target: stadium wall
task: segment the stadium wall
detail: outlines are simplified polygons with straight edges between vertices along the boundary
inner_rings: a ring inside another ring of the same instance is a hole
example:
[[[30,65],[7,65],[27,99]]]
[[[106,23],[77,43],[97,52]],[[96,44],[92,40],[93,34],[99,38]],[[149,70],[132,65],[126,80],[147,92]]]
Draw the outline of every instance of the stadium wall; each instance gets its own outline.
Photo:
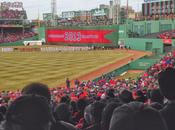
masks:
[[[154,20],[148,21],[137,21],[127,20],[126,24],[120,26],[126,26],[124,27],[125,29],[126,34],[129,29],[131,32],[135,32],[139,34],[141,35],[139,36],[143,36],[145,35],[154,33],[158,33],[162,31],[173,30],[175,29],[175,20],[171,19],[173,20],[156,20],[152,21]],[[118,28],[120,29],[123,27],[119,28],[121,27]],[[120,33],[120,30],[119,31]]]
[[[129,64],[127,64],[111,72],[104,74],[102,74],[106,76],[109,77],[107,76],[111,77],[115,77],[120,76],[120,75],[128,70],[129,70]],[[93,80],[96,81],[97,81],[101,79],[102,77],[103,76],[99,77]]]
[[[139,59],[131,63],[130,62],[129,69],[132,70],[146,70],[147,69],[154,64],[160,60],[161,59],[154,59],[143,58]]]
[[[111,76],[115,77],[119,76],[123,73],[128,71],[129,70],[145,70],[147,69],[154,64],[160,60],[159,58],[157,59],[151,59],[146,57],[142,57],[144,58],[141,58],[137,60],[127,64],[111,72],[104,74],[103,75],[111,77]],[[101,79],[103,77],[99,77],[95,79],[93,80],[96,81],[97,81]]]
[[[38,41],[39,40],[43,40],[44,39],[45,41],[45,27],[39,27],[38,31],[39,33]]]
[[[154,53],[159,54],[163,53],[163,47],[164,47],[163,43],[161,39],[150,39],[134,38],[126,38],[121,40],[124,40],[126,46],[130,46],[131,49],[137,50],[150,51]]]

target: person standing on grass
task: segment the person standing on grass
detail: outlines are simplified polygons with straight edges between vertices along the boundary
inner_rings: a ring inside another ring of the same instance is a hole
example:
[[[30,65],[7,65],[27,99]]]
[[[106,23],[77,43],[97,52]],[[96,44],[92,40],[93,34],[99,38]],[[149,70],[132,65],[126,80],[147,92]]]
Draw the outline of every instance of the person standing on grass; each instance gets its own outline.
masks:
[[[70,81],[68,77],[66,80],[66,85],[67,89],[70,89]]]

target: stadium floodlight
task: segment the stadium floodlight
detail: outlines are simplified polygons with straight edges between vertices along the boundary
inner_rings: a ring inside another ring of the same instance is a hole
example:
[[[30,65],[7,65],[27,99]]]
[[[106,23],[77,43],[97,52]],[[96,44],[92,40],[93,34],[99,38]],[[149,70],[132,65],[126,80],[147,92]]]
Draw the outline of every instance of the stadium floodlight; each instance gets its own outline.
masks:
[[[114,0],[114,4],[116,8],[115,14],[116,12],[115,17],[113,23],[115,23],[119,24],[120,13],[120,9],[121,1],[119,0]]]
[[[51,12],[53,16],[53,20],[57,19],[55,17],[57,14],[57,0],[51,0]]]

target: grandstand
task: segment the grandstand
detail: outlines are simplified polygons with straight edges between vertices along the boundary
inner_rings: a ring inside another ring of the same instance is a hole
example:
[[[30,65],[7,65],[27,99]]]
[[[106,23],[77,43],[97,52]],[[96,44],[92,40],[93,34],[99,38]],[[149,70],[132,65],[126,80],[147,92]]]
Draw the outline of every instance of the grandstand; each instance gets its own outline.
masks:
[[[27,38],[31,38],[37,35],[35,32],[33,32],[31,27],[27,19],[27,14],[25,10],[24,11],[23,3],[21,2],[1,2],[0,7],[1,8],[0,13],[0,44],[3,45],[7,43],[14,43],[15,45],[15,42],[21,41]]]
[[[120,8],[120,0],[110,0],[110,5],[102,5],[98,8],[87,11],[66,11],[62,13],[62,18],[57,18],[56,0],[51,0],[52,13],[43,13],[45,19],[41,21],[38,19],[30,23],[22,2],[2,2],[0,9],[0,109],[0,130],[175,130],[175,87],[175,22],[174,18],[175,6],[174,0],[144,0],[142,7],[142,12],[137,12],[137,14],[142,13],[143,17],[131,20],[128,15],[136,13],[129,8],[128,1],[126,7]],[[118,14],[123,19],[121,23]],[[40,43],[46,41],[45,46]],[[117,10],[122,12],[112,12]],[[31,39],[36,39],[39,41],[31,40]]]

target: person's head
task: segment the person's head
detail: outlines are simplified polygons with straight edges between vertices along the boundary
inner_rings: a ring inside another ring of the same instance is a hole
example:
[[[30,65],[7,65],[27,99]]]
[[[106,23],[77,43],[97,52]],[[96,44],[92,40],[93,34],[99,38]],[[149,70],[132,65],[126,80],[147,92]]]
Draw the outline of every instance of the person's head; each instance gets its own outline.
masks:
[[[62,121],[69,122],[70,124],[71,120],[70,121],[71,117],[71,113],[68,105],[64,103],[61,103],[57,105],[54,111],[54,115],[56,120],[58,121]]]
[[[69,104],[70,102],[70,97],[66,95],[66,96],[61,97],[60,102],[60,103],[64,103]]]
[[[22,93],[24,95],[29,94],[33,94],[42,96],[46,98],[47,98],[48,102],[49,101],[51,100],[51,96],[48,86],[44,84],[40,83],[32,83],[30,84],[29,84],[23,88]]]
[[[91,107],[90,113],[92,116],[92,122],[95,123],[100,123],[102,118],[102,113],[105,106],[105,104],[101,102],[98,101],[93,103],[92,102]]]
[[[86,107],[84,111],[84,118],[87,124],[89,125],[93,123],[93,118],[91,112],[91,107],[92,105],[91,104],[87,106]]]
[[[118,103],[112,102],[108,104],[107,104],[104,109],[102,113],[102,118],[101,122],[102,128],[104,130],[109,130],[109,126],[110,122],[114,109],[120,106],[122,104]]]
[[[141,90],[137,90],[139,91],[136,91],[136,94],[137,96],[135,100],[136,101],[144,103],[146,102],[146,97],[142,91]]]
[[[131,103],[122,105],[122,106],[117,108],[114,110],[113,115],[111,119],[110,126],[109,130],[167,130],[167,127],[165,122],[162,117],[158,111],[148,106],[146,106],[142,103],[138,102],[133,102]]]
[[[77,103],[75,101],[71,101],[70,104],[70,108],[72,112],[73,113],[77,112]]]
[[[114,98],[115,97],[114,92],[114,90],[112,89],[110,89],[106,91],[106,96],[110,98]]]
[[[80,99],[77,101],[77,105],[78,111],[84,112],[84,110],[87,105],[87,100],[85,99]]]
[[[7,110],[7,107],[5,106],[1,106],[0,109],[0,113],[2,113],[2,115],[5,115]]]
[[[164,96],[161,94],[159,89],[155,89],[157,90],[153,90],[150,92],[150,96],[151,102],[156,102],[162,104],[163,104]]]
[[[171,68],[167,68],[167,69],[159,73],[158,78],[159,85],[161,92],[167,99],[173,101],[171,100],[175,100],[175,77],[174,79],[175,73],[175,69]]]
[[[54,119],[52,115],[51,109],[50,109],[48,101],[44,97],[35,95],[25,95],[27,96],[22,96],[18,98],[10,105],[8,109],[5,117],[6,121],[5,120],[4,130],[49,130],[50,128],[50,124],[54,122]]]
[[[123,90],[119,95],[119,100],[123,103],[128,103],[133,101],[134,100],[131,92],[127,90]]]

